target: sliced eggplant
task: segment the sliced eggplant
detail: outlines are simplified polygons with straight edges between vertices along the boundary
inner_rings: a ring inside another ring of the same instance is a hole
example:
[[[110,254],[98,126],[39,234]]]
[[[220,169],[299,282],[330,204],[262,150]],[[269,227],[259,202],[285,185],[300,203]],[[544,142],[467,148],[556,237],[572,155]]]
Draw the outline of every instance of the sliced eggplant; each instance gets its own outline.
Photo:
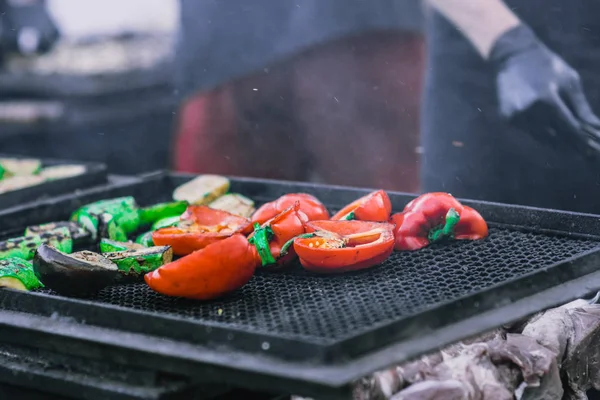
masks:
[[[170,246],[156,246],[135,250],[131,250],[102,254],[108,259],[115,263],[122,274],[132,277],[138,277],[144,274],[152,271],[172,261],[173,256],[173,252]]]
[[[178,201],[174,202],[164,203],[154,205],[149,207],[141,208],[139,213],[140,217],[140,223],[143,225],[152,224],[158,221],[166,218],[179,216],[184,213],[188,205],[188,201]]]
[[[124,251],[131,250],[136,250],[145,249],[145,246],[140,244],[128,241],[129,242],[120,242],[105,238],[102,238],[99,245],[101,253],[107,253]]]
[[[53,247],[44,244],[38,248],[33,261],[33,269],[38,279],[47,287],[63,295],[80,297],[93,295],[102,289],[114,283],[119,276],[119,270],[117,265],[102,255],[89,251],[83,251],[71,254],[66,254]]]
[[[25,176],[11,176],[4,179],[0,181],[0,194],[33,186],[43,183],[45,181],[42,177],[35,175],[29,175]]]
[[[0,242],[0,260],[15,257],[30,261],[34,256],[36,249],[43,244],[48,244],[59,249],[64,252],[68,253],[72,252],[73,246],[73,241],[70,235],[69,229],[65,227],[61,227],[51,231],[41,233],[37,235],[25,236],[10,239]]]
[[[68,178],[80,175],[86,172],[86,167],[81,165],[57,165],[43,168],[39,173],[39,175],[46,180],[55,180]]]
[[[42,165],[41,161],[37,159],[27,158],[28,159],[8,158],[0,158],[0,164],[9,176],[20,176],[35,175],[39,173],[41,169]]]
[[[25,260],[14,257],[0,260],[0,287],[8,288],[25,291],[37,289],[43,287],[43,285],[35,275],[32,264]]]
[[[152,237],[152,231],[148,232],[147,232],[140,235],[136,238],[135,242],[142,245],[146,247],[150,247],[154,246],[153,240]]]
[[[91,240],[91,234],[87,230],[77,223],[69,221],[60,221],[31,226],[27,227],[24,233],[24,236],[32,236],[54,231],[60,228],[67,228],[69,231],[74,245],[81,245],[87,243]]]
[[[225,177],[217,175],[200,175],[192,180],[176,188],[173,194],[173,199],[177,201],[186,201],[191,204],[200,205],[207,205],[214,201],[214,200],[228,192],[230,185],[230,181]]]
[[[216,209],[228,212],[232,214],[248,218],[253,214],[255,210],[254,205],[254,201],[240,194],[230,193],[232,194],[226,194],[218,198],[214,201],[209,204],[210,208]]]
[[[153,224],[151,228],[153,231],[156,230],[163,228],[175,226],[181,222],[180,217],[178,216],[172,216],[174,217],[169,217],[161,219],[157,221]]]

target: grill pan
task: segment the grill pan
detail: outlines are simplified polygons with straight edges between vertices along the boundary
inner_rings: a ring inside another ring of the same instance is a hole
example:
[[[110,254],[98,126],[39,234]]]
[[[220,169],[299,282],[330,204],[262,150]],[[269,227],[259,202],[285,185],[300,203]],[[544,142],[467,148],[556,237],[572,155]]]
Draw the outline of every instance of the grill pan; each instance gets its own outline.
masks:
[[[76,191],[94,186],[106,184],[107,180],[107,167],[103,164],[51,159],[40,159],[43,167],[70,164],[82,165],[86,167],[86,171],[82,174],[72,177],[42,183],[37,185],[0,194],[0,209],[5,209],[40,200],[46,198]],[[0,154],[0,157],[21,158],[30,158],[4,154]]]
[[[327,397],[347,396],[353,380],[395,362],[400,362],[448,344],[585,295],[600,287],[600,220],[598,216],[480,202],[463,201],[477,209],[490,224],[490,237],[482,241],[435,245],[418,252],[397,253],[376,269],[335,276],[319,276],[306,273],[298,265],[285,272],[259,272],[244,288],[226,298],[204,303],[162,297],[141,284],[112,286],[89,300],[70,299],[45,291],[29,293],[0,290],[0,340],[63,351],[85,357],[108,359],[119,363],[156,368],[250,388]],[[112,185],[46,200],[26,209],[0,212],[0,226],[10,234],[21,230],[27,225],[67,218],[74,209],[94,200],[132,194],[142,206],[168,200],[174,188],[192,176],[160,173],[147,175],[137,182]],[[261,203],[291,192],[307,192],[318,196],[333,212],[370,190],[241,178],[232,180],[232,191],[241,193]],[[389,192],[394,210],[400,210],[414,195]]]

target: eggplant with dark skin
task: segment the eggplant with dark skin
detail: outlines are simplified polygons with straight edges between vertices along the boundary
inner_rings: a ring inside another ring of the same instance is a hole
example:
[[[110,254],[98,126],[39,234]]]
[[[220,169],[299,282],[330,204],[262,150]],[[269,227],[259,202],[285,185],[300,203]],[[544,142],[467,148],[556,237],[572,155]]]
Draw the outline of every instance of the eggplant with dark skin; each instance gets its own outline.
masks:
[[[65,227],[61,227],[54,230],[35,235],[12,238],[4,241],[0,241],[0,259],[5,259],[11,257],[16,257],[25,260],[31,260],[34,256],[36,249],[42,244],[49,244],[57,248],[61,251],[68,253],[72,252],[73,246],[73,241],[70,235],[69,229]]]
[[[47,287],[62,295],[78,297],[84,297],[93,295],[102,289],[114,283],[118,278],[120,273],[117,265],[102,255],[88,251],[83,251],[71,254],[66,254],[49,245],[43,244],[38,248],[33,260],[33,269],[38,279]]]

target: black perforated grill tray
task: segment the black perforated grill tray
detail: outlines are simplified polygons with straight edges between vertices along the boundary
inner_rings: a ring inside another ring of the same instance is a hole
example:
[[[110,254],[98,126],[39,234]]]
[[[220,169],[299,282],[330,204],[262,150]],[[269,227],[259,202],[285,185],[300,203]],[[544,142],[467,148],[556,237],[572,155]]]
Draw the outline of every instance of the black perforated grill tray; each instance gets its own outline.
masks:
[[[105,165],[100,163],[89,163],[65,160],[45,159],[40,159],[44,167],[48,166],[74,164],[85,166],[86,171],[82,174],[68,178],[45,182],[32,186],[4,193],[0,193],[0,209],[4,209],[38,201],[42,199],[68,193],[98,185],[102,185],[107,183],[107,169]],[[0,157],[23,158],[23,157],[5,154],[0,154]]]
[[[490,237],[482,241],[438,244],[417,252],[394,253],[383,265],[369,270],[334,276],[312,275],[296,265],[283,272],[260,271],[244,288],[223,299],[205,303],[164,297],[153,292],[142,283],[109,287],[89,300],[75,300],[57,296],[48,291],[27,294],[0,290],[0,304],[4,309],[46,316],[67,316],[83,326],[96,326],[194,344],[205,349],[194,361],[201,367],[227,367],[216,379],[240,383],[240,371],[244,371],[252,387],[258,384],[254,376],[277,377],[338,387],[363,374],[395,361],[400,361],[459,339],[500,325],[593,291],[600,280],[600,257],[597,250],[600,243],[600,219],[596,216],[465,201],[480,211],[490,225]],[[78,206],[102,198],[133,194],[144,205],[167,200],[174,187],[191,177],[154,175],[140,182],[90,190],[78,195],[44,202],[26,212],[0,213],[0,225],[7,231],[19,230],[28,224],[64,219]],[[284,193],[307,192],[317,195],[333,211],[367,192],[363,190],[246,179],[235,179],[231,190],[254,198],[259,203],[273,199]],[[414,196],[390,192],[394,210],[400,210]],[[128,345],[106,336],[102,340],[122,350]],[[162,356],[157,353],[153,360],[160,366]],[[193,358],[188,348],[180,357]],[[119,353],[119,357],[133,363],[138,362]],[[85,337],[91,347],[96,338]],[[147,353],[156,351],[148,344]],[[69,336],[72,331],[66,330],[61,335]],[[165,368],[178,368],[166,363]]]
[[[114,286],[101,292],[94,301],[185,319],[201,323],[205,321],[242,330],[249,330],[263,335],[328,344],[367,332],[376,326],[420,313],[433,305],[464,296],[519,277],[594,248],[599,244],[595,240],[571,238],[492,227],[489,239],[481,242],[467,242],[436,245],[419,252],[394,253],[384,264],[372,270],[343,275],[321,276],[307,273],[298,265],[286,272],[260,272],[242,289],[223,300],[208,302],[187,301],[163,296],[152,291],[144,284]]]

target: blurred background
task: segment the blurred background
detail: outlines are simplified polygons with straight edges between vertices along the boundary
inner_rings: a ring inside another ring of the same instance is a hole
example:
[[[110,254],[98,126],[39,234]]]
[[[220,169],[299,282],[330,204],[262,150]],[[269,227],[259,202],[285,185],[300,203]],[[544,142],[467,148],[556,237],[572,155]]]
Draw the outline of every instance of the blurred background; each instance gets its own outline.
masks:
[[[397,0],[383,4],[354,0],[344,13],[316,1],[303,1],[294,6],[286,0],[276,4],[272,1],[158,0],[3,0],[0,31],[2,46],[0,70],[0,151],[30,156],[106,162],[111,173],[132,174],[163,168],[194,172],[205,172],[379,187],[413,192],[418,190],[419,118],[424,58],[423,17],[419,1]],[[378,99],[363,103],[362,98]]]

